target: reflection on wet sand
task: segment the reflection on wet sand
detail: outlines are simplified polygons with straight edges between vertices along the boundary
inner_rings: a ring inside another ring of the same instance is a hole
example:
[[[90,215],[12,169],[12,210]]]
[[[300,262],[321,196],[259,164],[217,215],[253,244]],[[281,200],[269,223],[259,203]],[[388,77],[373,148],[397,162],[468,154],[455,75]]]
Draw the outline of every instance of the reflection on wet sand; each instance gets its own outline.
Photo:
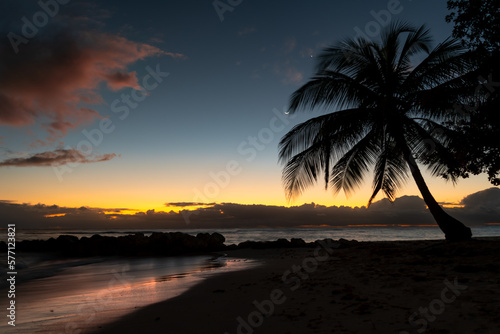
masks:
[[[170,275],[166,275],[157,277],[156,280],[158,282],[165,282],[185,277],[191,274],[197,273],[201,273],[207,271],[227,266],[227,259],[223,256],[217,256],[208,260],[198,268],[198,270],[194,272],[188,272]]]
[[[0,324],[0,333],[84,333],[89,330],[97,328],[104,323],[113,321],[124,315],[144,306],[162,301],[179,295],[208,276],[224,272],[243,269],[255,265],[255,262],[206,256],[187,256],[183,257],[155,258],[116,258],[90,264],[65,269],[54,276],[32,280],[19,286],[19,295],[17,296],[18,316],[15,329]]]

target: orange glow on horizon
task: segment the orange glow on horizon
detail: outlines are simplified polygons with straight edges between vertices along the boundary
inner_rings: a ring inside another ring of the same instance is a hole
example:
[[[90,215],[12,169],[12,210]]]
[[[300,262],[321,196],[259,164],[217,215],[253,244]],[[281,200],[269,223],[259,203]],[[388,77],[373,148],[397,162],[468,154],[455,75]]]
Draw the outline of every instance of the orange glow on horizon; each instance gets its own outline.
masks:
[[[66,216],[66,213],[61,213],[57,214],[52,214],[44,215],[45,218],[59,217],[63,217]]]
[[[421,224],[423,225],[401,225],[397,224],[399,225],[394,225],[392,226],[401,227],[438,227],[438,225],[437,224],[429,225]]]
[[[125,209],[127,210],[106,210],[102,211],[103,214],[108,215],[115,215],[113,216],[122,215],[134,215],[143,210],[129,209]]]
[[[444,208],[462,208],[465,206],[462,204],[442,204],[444,205],[440,205]]]
[[[367,224],[363,225],[347,225],[344,227],[392,227],[392,225],[382,224]]]
[[[320,224],[322,225],[301,225],[297,227],[302,228],[336,228],[340,226],[335,226],[324,224]]]
[[[344,227],[437,227],[437,225],[411,225],[393,224],[372,224],[366,225],[348,225]]]

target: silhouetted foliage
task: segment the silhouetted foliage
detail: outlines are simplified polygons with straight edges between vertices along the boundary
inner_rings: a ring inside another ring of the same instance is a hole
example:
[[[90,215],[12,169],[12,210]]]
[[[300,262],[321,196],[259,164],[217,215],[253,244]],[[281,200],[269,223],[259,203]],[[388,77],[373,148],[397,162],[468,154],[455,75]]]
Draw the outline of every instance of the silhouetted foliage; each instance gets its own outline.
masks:
[[[457,134],[445,124],[462,120],[466,116],[454,111],[453,105],[460,101],[463,94],[472,91],[474,84],[467,75],[477,67],[458,39],[449,38],[432,49],[430,32],[423,26],[417,28],[405,23],[394,23],[382,33],[380,42],[369,41],[363,38],[345,40],[325,49],[319,57],[315,77],[292,94],[289,112],[320,107],[336,111],[316,117],[296,126],[281,139],[280,146],[280,161],[285,164],[283,178],[288,200],[299,195],[323,173],[326,187],[331,186],[335,192],[342,190],[348,193],[356,189],[370,169],[374,168],[373,192],[369,204],[381,190],[391,201],[411,173],[429,209],[448,240],[460,240],[469,239],[471,235],[470,229],[446,213],[433,198],[420,172],[417,161],[427,166],[432,174],[455,180],[459,173],[457,160],[450,149]],[[418,64],[413,63],[414,55],[424,53],[428,56]]]
[[[470,48],[470,52],[478,63],[478,68],[469,79],[477,85],[469,94],[469,98],[462,103],[455,106],[468,116],[468,120],[454,124],[453,128],[460,134],[457,139],[454,153],[460,162],[460,167],[457,171],[460,176],[467,177],[471,174],[487,173],[489,181],[495,185],[500,185],[500,130],[500,67],[498,61],[500,57],[500,0],[486,0],[454,1],[448,0],[448,7],[452,12],[446,18],[446,22],[454,22],[453,36],[461,39],[464,45]]]
[[[446,16],[446,22],[454,22],[453,36],[462,40],[466,46],[472,49],[477,49],[481,47],[490,51],[500,49],[500,0],[448,0],[447,5],[451,13]]]

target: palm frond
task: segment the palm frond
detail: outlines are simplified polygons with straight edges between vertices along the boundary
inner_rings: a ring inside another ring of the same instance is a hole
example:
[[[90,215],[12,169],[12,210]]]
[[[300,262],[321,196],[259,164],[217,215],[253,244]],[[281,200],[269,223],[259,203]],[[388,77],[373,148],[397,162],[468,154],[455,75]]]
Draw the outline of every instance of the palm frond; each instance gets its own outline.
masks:
[[[324,147],[319,144],[318,145],[314,145],[291,158],[284,168],[282,177],[286,195],[287,201],[291,201],[296,197],[302,194],[305,189],[316,182],[318,174],[323,170],[326,165],[324,160],[325,156],[323,152]]]
[[[331,71],[325,71],[318,74],[307,83],[294,92],[291,97],[289,107],[289,112],[293,113],[301,108],[311,110],[317,107],[336,107],[340,109],[347,107],[365,105],[371,100],[376,98],[376,94],[367,87],[358,81],[344,74]]]
[[[332,168],[330,175],[330,183],[335,194],[342,190],[343,190],[348,197],[351,192],[361,185],[364,177],[375,160],[379,151],[379,147],[376,139],[377,137],[377,130],[372,130],[346,153],[342,157]]]
[[[477,74],[473,71],[466,71],[466,73],[429,88],[418,90],[407,95],[406,98],[412,105],[416,114],[435,119],[444,121],[448,118],[456,117],[455,109],[457,105],[468,105],[472,103],[476,104],[481,103],[481,98],[476,93],[476,89],[477,85],[476,80]]]
[[[396,144],[392,141],[387,141],[384,145],[384,147],[376,162],[373,185],[373,192],[368,202],[369,207],[381,189],[386,197],[392,202],[395,198],[397,192],[402,186],[408,178],[408,168],[402,152],[398,149]]]
[[[425,27],[425,25],[423,25],[417,29],[410,32],[406,39],[403,47],[401,51],[397,68],[400,71],[407,72],[410,68],[410,58],[414,55],[421,52],[429,53],[431,48],[432,39],[430,35],[430,30]]]
[[[346,150],[357,142],[365,135],[370,119],[370,110],[361,108],[341,111],[317,117],[300,124],[296,126],[280,140],[280,151],[279,158],[280,162],[285,164],[283,171],[283,181],[287,196],[289,201],[299,195],[309,186],[316,182],[319,173],[325,173],[325,185],[327,189],[329,181],[330,163],[343,155]]]
[[[382,57],[384,65],[384,72],[394,74],[397,67],[397,63],[401,52],[400,47],[400,43],[401,35],[407,33],[411,34],[415,32],[416,28],[406,22],[402,21],[394,21],[390,24],[389,28],[384,30],[381,35],[381,41],[380,45],[384,47],[379,48],[383,53],[383,57]]]
[[[420,64],[416,66],[406,79],[401,90],[401,91],[414,92],[436,86],[445,82],[453,79],[471,70],[469,67],[468,56],[465,55],[464,50],[459,40],[449,38],[435,47],[428,56]]]
[[[344,40],[324,49],[324,51],[317,57],[318,61],[316,65],[316,74],[325,71],[333,71],[343,73],[350,73],[350,68],[360,66],[357,64],[366,64],[367,59],[361,50],[365,50],[373,44],[369,41],[358,39],[348,38]]]
[[[457,166],[457,162],[450,150],[448,146],[455,134],[452,130],[443,125],[428,119],[418,122],[414,120],[406,119],[407,136],[407,140],[418,161],[424,164],[433,176],[437,176],[450,175],[451,182],[456,182],[455,173],[449,173],[453,168],[453,166]]]
[[[370,126],[371,116],[372,110],[365,108],[350,109],[343,110],[316,117],[297,125],[282,138],[279,144],[279,162],[284,164],[295,155],[319,142],[329,142],[331,147],[331,152],[336,152],[341,155],[345,147],[349,147],[363,136],[366,131],[365,129]]]

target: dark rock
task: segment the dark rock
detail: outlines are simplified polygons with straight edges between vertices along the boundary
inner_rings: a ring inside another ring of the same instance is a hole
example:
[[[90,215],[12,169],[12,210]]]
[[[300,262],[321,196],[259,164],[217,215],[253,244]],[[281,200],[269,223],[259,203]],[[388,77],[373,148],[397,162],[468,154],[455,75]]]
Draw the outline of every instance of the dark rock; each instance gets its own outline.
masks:
[[[219,233],[215,232],[213,234],[212,232],[212,237],[215,243],[218,244],[223,244],[225,241],[226,240],[224,236]]]
[[[56,239],[57,241],[57,242],[66,244],[78,242],[78,237],[69,235],[61,235]]]
[[[314,247],[315,243],[306,243],[301,239],[295,238],[290,241],[286,239],[279,239],[275,241],[258,242],[252,241],[243,242],[238,245],[224,246],[225,237],[219,233],[200,233],[195,236],[179,232],[164,233],[160,232],[154,232],[147,238],[142,232],[118,237],[109,237],[96,234],[90,237],[84,237],[80,238],[69,235],[61,235],[57,239],[51,238],[47,240],[33,240],[18,242],[16,246],[20,251],[39,252],[56,252],[66,256],[76,256],[80,257],[89,256],[162,256],[177,255],[196,252],[215,252],[223,250],[231,250],[245,248],[262,249],[300,247]],[[6,250],[7,246],[4,241],[0,246],[0,250]]]
[[[290,247],[290,242],[286,239],[282,239],[282,238],[275,241],[275,246],[278,248],[283,248]]]
[[[56,240],[57,245],[55,249],[60,249],[64,251],[66,253],[72,255],[76,254],[78,251],[78,241],[79,241],[78,237],[69,235],[60,235]]]
[[[476,273],[484,270],[485,269],[481,266],[469,265],[457,265],[453,268],[456,272],[465,273]]]
[[[299,238],[292,238],[290,242],[291,246],[294,247],[302,247],[306,246],[306,242],[303,239]]]

